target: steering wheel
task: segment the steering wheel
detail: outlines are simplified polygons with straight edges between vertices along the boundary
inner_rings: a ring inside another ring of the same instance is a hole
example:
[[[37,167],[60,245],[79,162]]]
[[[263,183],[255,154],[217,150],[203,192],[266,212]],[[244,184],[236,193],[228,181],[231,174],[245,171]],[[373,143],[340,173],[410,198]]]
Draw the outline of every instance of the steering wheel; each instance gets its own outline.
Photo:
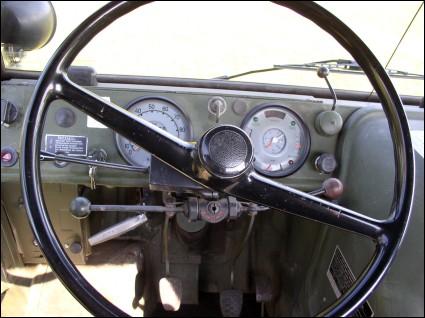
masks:
[[[388,121],[394,148],[395,172],[394,196],[388,219],[376,220],[260,176],[252,168],[252,145],[242,130],[232,126],[224,126],[208,131],[197,145],[183,141],[70,81],[67,75],[67,70],[76,56],[91,39],[115,20],[147,2],[111,2],[95,13],[74,30],[52,57],[39,79],[29,106],[24,126],[21,154],[21,180],[24,199],[33,231],[41,249],[52,269],[73,296],[95,316],[123,316],[127,315],[104,298],[86,281],[69,259],[58,240],[49,219],[42,192],[39,160],[43,128],[49,104],[57,99],[63,99],[121,135],[144,148],[153,155],[190,178],[207,187],[226,194],[257,203],[368,237],[375,242],[376,252],[352,288],[319,315],[340,316],[350,315],[365,301],[378,285],[388,270],[398,250],[406,230],[412,205],[414,184],[414,154],[406,115],[399,97],[384,69],[366,45],[347,26],[326,10],[312,2],[275,2],[289,8],[315,23],[335,38],[352,56],[362,68],[379,96]],[[213,142],[227,132],[236,143],[236,147],[216,147]],[[225,164],[218,163],[217,158],[225,156]]]

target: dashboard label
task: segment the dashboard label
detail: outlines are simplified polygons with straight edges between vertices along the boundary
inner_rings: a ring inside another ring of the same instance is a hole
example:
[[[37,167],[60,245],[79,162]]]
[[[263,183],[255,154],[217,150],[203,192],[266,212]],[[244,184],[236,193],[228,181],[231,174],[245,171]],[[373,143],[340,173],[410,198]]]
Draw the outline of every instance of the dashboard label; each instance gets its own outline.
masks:
[[[356,282],[356,279],[339,247],[340,246],[336,246],[333,257],[330,264],[327,272],[327,276],[334,292],[338,299]],[[351,317],[373,317],[374,313],[368,301],[365,301]]]
[[[89,116],[87,116],[87,127],[92,128],[108,128],[108,127],[102,124],[96,120]],[[101,98],[110,102],[111,101],[110,97],[106,96],[102,96]]]
[[[53,135],[47,134],[45,140],[45,151],[56,154],[60,153],[69,155],[70,156],[87,156],[88,138],[84,136],[59,135]]]

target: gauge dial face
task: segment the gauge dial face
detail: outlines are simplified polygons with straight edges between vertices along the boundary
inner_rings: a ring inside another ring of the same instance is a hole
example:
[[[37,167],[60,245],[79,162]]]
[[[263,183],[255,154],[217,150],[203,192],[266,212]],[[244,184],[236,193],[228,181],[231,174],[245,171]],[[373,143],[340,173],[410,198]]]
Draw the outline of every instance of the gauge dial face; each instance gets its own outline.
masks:
[[[146,120],[164,130],[183,140],[188,141],[192,138],[192,127],[189,119],[185,112],[171,100],[161,97],[142,97],[131,102],[126,106],[127,110]],[[129,164],[143,168],[149,169],[151,160],[151,155],[141,147],[118,134],[115,134],[115,139],[118,151],[125,161]]]
[[[258,106],[251,111],[243,121],[241,127],[251,138],[254,148],[254,167],[256,171],[264,175],[274,177],[282,177],[293,173],[300,168],[305,161],[308,155],[310,147],[310,135],[307,127],[299,115],[287,107],[283,105],[271,103],[267,103]]]

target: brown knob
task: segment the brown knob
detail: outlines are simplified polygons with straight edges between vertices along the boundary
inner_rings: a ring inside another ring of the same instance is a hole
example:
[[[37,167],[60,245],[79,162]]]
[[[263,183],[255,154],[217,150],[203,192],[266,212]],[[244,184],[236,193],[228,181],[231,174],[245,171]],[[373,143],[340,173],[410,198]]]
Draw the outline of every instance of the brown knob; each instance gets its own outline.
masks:
[[[339,179],[335,178],[328,178],[330,179],[326,179],[323,183],[324,194],[323,195],[330,199],[336,199],[343,194],[343,186],[342,182]]]

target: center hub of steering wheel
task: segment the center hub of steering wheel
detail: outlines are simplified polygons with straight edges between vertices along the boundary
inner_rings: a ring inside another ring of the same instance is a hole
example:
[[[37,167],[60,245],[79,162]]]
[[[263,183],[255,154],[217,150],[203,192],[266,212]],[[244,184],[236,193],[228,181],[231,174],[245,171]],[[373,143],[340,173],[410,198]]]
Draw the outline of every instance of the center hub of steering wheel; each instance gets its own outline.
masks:
[[[211,175],[221,179],[226,179],[238,177],[248,171],[252,164],[253,160],[253,147],[249,136],[241,129],[235,126],[226,125],[215,127],[207,131],[201,139],[199,145],[199,158],[202,165]]]

